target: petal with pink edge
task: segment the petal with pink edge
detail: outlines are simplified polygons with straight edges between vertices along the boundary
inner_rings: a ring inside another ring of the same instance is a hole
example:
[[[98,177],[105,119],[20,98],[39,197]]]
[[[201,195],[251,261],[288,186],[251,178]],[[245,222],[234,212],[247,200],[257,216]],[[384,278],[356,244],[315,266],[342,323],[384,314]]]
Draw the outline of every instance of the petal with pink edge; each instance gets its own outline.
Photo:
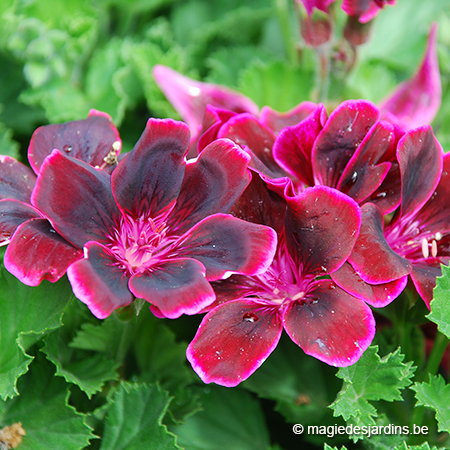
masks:
[[[343,0],[342,9],[349,15],[358,17],[361,23],[366,23],[370,21],[375,18],[381,8],[386,4],[394,6],[397,0],[380,0],[382,1],[374,0]]]
[[[317,284],[309,294],[315,299],[311,302],[303,304],[292,302],[285,312],[283,320],[285,329],[292,340],[308,354],[332,366],[343,367],[354,364],[368,347],[374,338],[375,330],[375,321],[370,307],[360,300],[348,294],[328,280],[323,280]]]
[[[442,172],[443,162],[443,152],[442,147],[434,136],[431,126],[427,125],[410,131],[399,140],[397,151],[397,157],[399,162],[401,174],[402,195],[401,210],[402,220],[406,220],[406,217],[413,215],[423,206],[432,195],[438,184]]]
[[[285,128],[281,131],[276,140],[273,147],[273,155],[276,162],[288,173],[296,177],[308,186],[314,186],[314,181],[311,154],[314,143],[318,135],[323,128],[324,116],[326,117],[326,112],[324,107],[321,103],[309,116],[296,125]]]
[[[172,319],[180,317],[183,314],[191,315],[196,314],[215,300],[215,295],[211,286],[205,277],[205,268],[200,262],[193,259],[184,258],[186,259],[173,259],[162,263],[155,267],[153,271],[133,275],[130,280],[129,287],[132,293],[137,297],[142,298],[158,308],[163,316]]]
[[[184,157],[188,149],[190,133],[185,123],[168,119],[152,119],[148,120],[147,125],[142,135],[132,151],[125,156],[112,174],[112,190],[117,203],[121,210],[135,218],[150,213],[152,217],[156,217],[169,203],[176,199],[183,179],[186,163]]]
[[[97,318],[102,319],[106,318],[114,311],[119,308],[130,304],[135,299],[128,288],[128,278],[123,271],[117,267],[117,261],[110,253],[106,247],[95,242],[88,242],[85,246],[85,258],[78,261],[71,265],[67,271],[69,280],[72,286],[73,291],[76,297],[88,306],[91,311]]]
[[[252,223],[224,214],[217,214],[208,217],[200,222],[180,238],[180,244],[175,243],[178,256],[193,258],[201,262],[206,269],[206,278],[211,281],[219,279],[231,273],[235,273],[247,275],[255,275],[266,271],[272,262],[277,247],[277,233],[269,227]]]
[[[440,261],[435,261],[437,262],[425,264],[421,264],[413,263],[413,269],[411,274],[411,278],[419,294],[422,298],[429,309],[431,309],[430,304],[433,298],[433,290],[436,285],[436,278],[442,275],[442,271]]]
[[[4,155],[0,155],[0,199],[15,199],[24,202],[29,203],[31,194],[35,185],[36,177],[32,170],[20,162],[9,156]]]
[[[199,153],[208,145],[216,139],[221,126],[232,117],[236,115],[237,113],[225,109],[217,108],[211,105],[207,105],[205,110],[205,114],[203,119],[201,135],[198,141],[198,151]]]
[[[336,0],[296,0],[297,3],[303,3],[304,6],[309,16],[310,15],[312,14],[314,8],[316,8],[324,12],[327,12],[327,9],[329,5],[335,1]]]
[[[23,223],[17,229],[5,253],[4,262],[6,269],[15,276],[23,283],[30,286],[38,286],[44,279],[54,283],[63,276],[70,265],[82,257],[82,251],[74,247],[55,232],[50,223],[44,219],[34,219]]]
[[[348,100],[339,105],[330,115],[323,129],[320,133],[315,143],[312,153],[312,157],[313,171],[316,184],[324,185],[332,187],[336,187],[343,171],[356,149],[363,140],[369,130],[377,121],[379,116],[379,112],[375,105],[368,101],[362,100]]]
[[[287,198],[288,208],[286,216],[286,244],[291,257],[303,267],[302,273],[315,275],[333,272],[343,265],[352,252],[360,228],[361,212],[355,201],[346,195],[334,189],[323,186],[315,186],[294,197]]]
[[[251,176],[247,169],[250,158],[247,153],[230,140],[226,139],[219,139],[210,144],[201,152],[196,161],[187,163],[185,175],[176,204],[167,222],[171,233],[181,235],[201,220],[212,214],[221,213],[227,213],[242,193],[250,181]]]
[[[393,250],[387,242],[383,232],[383,218],[378,208],[373,203],[367,203],[361,207],[361,213],[362,215],[360,232],[353,251],[348,260],[355,269],[358,275],[365,281],[372,284],[376,284],[387,283],[405,276],[411,272],[411,263]]]
[[[331,275],[334,282],[345,291],[354,296],[365,301],[372,306],[377,308],[387,306],[401,294],[406,286],[408,279],[408,275],[388,283],[376,284],[378,285],[366,283],[358,276],[353,268],[349,263],[345,263],[343,266]]]
[[[74,158],[82,160],[93,166],[104,167],[112,166],[116,161],[122,145],[118,132],[113,124],[110,115],[92,109],[86,119],[42,126],[35,130],[32,136],[28,150],[28,156],[32,169],[38,174],[43,161],[55,148]]]
[[[7,243],[19,225],[30,219],[42,218],[37,210],[30,205],[13,199],[0,200],[0,245]]]
[[[425,55],[415,74],[408,80],[400,84],[380,105],[380,110],[383,116],[393,115],[402,127],[407,130],[431,123],[435,117],[440,108],[442,96],[442,91],[438,60],[437,45],[437,33],[438,27],[436,22],[433,23],[429,34],[427,47]]]
[[[81,249],[89,240],[105,241],[106,237],[115,227],[119,212],[113,198],[110,185],[111,177],[106,172],[96,169],[84,162],[64,155],[60,151],[55,149],[45,160],[41,166],[39,179],[33,192],[31,201],[34,206],[45,214],[52,224],[56,231],[75,246]]]
[[[221,305],[209,312],[204,318],[193,340],[189,345],[187,351],[187,358],[203,382],[208,383],[212,382],[229,387],[234,387],[246,379],[258,369],[278,344],[282,331],[282,325],[277,309],[268,308],[248,300],[238,300]]]

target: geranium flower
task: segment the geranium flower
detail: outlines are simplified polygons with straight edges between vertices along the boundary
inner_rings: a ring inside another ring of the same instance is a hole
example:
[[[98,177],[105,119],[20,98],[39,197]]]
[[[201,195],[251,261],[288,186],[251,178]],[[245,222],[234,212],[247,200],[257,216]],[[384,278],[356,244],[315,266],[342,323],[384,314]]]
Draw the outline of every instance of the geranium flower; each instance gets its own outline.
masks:
[[[396,0],[343,0],[342,5],[342,9],[350,16],[357,17],[360,23],[366,23],[372,20],[379,12],[384,6],[389,5],[393,6],[396,4]]]
[[[436,277],[441,275],[441,263],[448,264],[450,257],[450,210],[447,200],[450,190],[450,160],[448,156],[443,157],[442,147],[435,138],[430,126],[424,126],[407,133],[399,142],[397,152],[401,176],[401,203],[392,220],[384,227],[382,213],[375,205],[368,203],[362,207],[362,221],[360,234],[348,264],[332,275],[333,279],[343,288],[376,306],[384,306],[395,298],[405,286],[409,275],[428,308],[433,297],[433,289],[436,283]]]
[[[262,193],[261,186],[257,186],[259,193],[257,202],[251,195],[240,201],[240,209],[257,221],[262,220],[279,230],[279,243],[274,262],[265,272],[255,276],[236,276],[214,283],[218,300],[204,318],[193,340],[188,346],[187,357],[196,372],[205,383],[213,382],[226,386],[235,386],[250,376],[265,360],[275,348],[284,329],[295,343],[307,353],[333,366],[347,366],[353,364],[361,355],[373,339],[375,324],[371,310],[364,302],[350,295],[335,285],[327,276],[341,267],[353,249],[360,225],[360,211],[358,205],[349,197],[332,188],[320,186],[309,188],[297,195],[287,194],[284,206],[273,192]]]
[[[111,175],[65,153],[56,149],[43,161],[36,186],[31,195],[31,203],[48,218],[54,230],[77,249],[83,249],[84,255],[68,267],[67,272],[75,295],[86,304],[97,317],[104,318],[118,308],[130,304],[136,296],[151,302],[153,313],[174,319],[182,314],[194,314],[215,300],[215,295],[208,281],[220,279],[234,273],[253,275],[266,270],[272,259],[276,245],[276,233],[268,227],[249,223],[226,214],[249,182],[248,155],[229,140],[218,140],[203,151],[198,160],[186,163],[185,156],[188,149],[190,134],[185,124],[171,120],[150,119],[144,132],[134,149],[121,160]],[[28,252],[27,241],[16,231],[8,248],[7,268],[22,280],[25,271],[35,271],[34,267],[23,267],[22,254]]]

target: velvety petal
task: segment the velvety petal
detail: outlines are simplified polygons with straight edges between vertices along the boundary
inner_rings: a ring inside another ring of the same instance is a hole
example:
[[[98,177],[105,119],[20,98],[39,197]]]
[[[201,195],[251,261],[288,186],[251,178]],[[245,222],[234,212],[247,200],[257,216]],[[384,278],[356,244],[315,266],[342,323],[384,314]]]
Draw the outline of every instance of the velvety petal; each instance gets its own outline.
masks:
[[[196,141],[202,127],[202,122],[205,111],[205,108],[208,104],[240,113],[247,112],[257,115],[259,110],[256,104],[249,98],[239,93],[224,86],[197,81],[184,76],[172,69],[168,67],[160,65],[155,65],[152,72],[155,81],[169,101],[188,125],[192,134],[192,141]]]
[[[347,14],[351,16],[358,16],[361,23],[366,23],[373,19],[378,13],[381,8],[386,4],[395,5],[396,0],[384,0],[380,1],[374,0],[343,0],[342,4],[342,8]]]
[[[433,263],[421,264],[414,263],[411,275],[411,278],[419,294],[422,298],[429,309],[430,309],[430,304],[433,298],[433,290],[436,285],[436,278],[442,275],[440,260]]]
[[[24,203],[17,200],[3,199],[5,200],[0,200],[0,246],[8,243],[11,237],[19,225],[30,219],[41,218],[41,216],[37,210],[27,203]]]
[[[115,225],[119,212],[112,196],[110,184],[111,180],[110,175],[103,171],[96,169],[84,162],[64,155],[60,151],[55,149],[44,161],[40,169],[40,175],[32,195],[31,203],[44,213],[58,233],[78,248],[82,248],[87,241],[94,240],[103,241]]]
[[[250,222],[269,226],[279,233],[284,227],[284,222],[287,205],[285,199],[270,189],[257,173],[253,173],[251,181],[241,196],[232,208],[231,213],[235,216],[239,218]]]
[[[399,162],[401,174],[402,191],[401,214],[404,219],[415,214],[425,203],[432,195],[438,184],[441,175],[443,164],[443,152],[442,147],[434,136],[431,126],[427,125],[408,132],[399,142],[397,152],[397,157]]]
[[[132,293],[137,297],[142,298],[158,308],[164,317],[173,319],[179,317],[183,314],[191,315],[196,314],[215,300],[215,293],[205,277],[205,268],[200,262],[195,260],[186,258],[187,259],[174,259],[162,263],[152,271],[133,275],[130,280],[129,287]]]
[[[269,227],[252,223],[224,214],[217,214],[205,218],[180,238],[181,247],[177,246],[177,256],[194,258],[202,263],[206,269],[206,276],[209,281],[220,279],[232,273],[237,273],[247,275],[254,275],[266,271],[272,262],[277,247],[277,233]]]
[[[187,358],[204,383],[209,383],[213,382],[228,387],[234,387],[246,379],[258,369],[278,344],[282,330],[281,320],[276,309],[271,309],[255,303],[249,300],[239,300],[221,305],[209,312],[204,318],[193,340],[187,348]]]
[[[361,215],[360,208],[353,199],[334,189],[323,186],[315,186],[306,190],[297,196],[288,198],[288,210],[286,216],[286,243],[290,254],[303,268],[302,273],[315,275],[334,272],[343,264],[350,255],[357,238],[360,225]]]
[[[349,263],[345,263],[343,266],[331,275],[334,282],[340,287],[350,294],[365,301],[374,307],[383,307],[388,305],[399,296],[406,286],[408,279],[408,275],[388,283],[376,284],[378,285],[366,283],[358,276],[353,268]]]
[[[359,203],[371,195],[375,190],[379,188],[386,176],[391,166],[390,162],[381,162],[383,157],[387,153],[394,141],[394,137],[393,126],[387,122],[381,121],[374,125],[369,131],[351,158],[343,172],[338,184],[338,189],[355,199]]]
[[[227,139],[220,139],[213,142],[201,152],[196,161],[188,162],[185,174],[176,205],[167,222],[171,233],[181,235],[201,220],[210,215],[218,213],[227,213],[242,193],[250,181],[250,174],[247,169],[250,158],[247,153],[231,141]]]
[[[38,286],[44,279],[54,283],[65,274],[68,266],[83,256],[83,252],[73,246],[59,235],[55,231],[47,220],[43,219],[34,219],[23,223],[17,229],[11,241],[6,250],[4,258],[4,263],[7,270],[15,276],[23,283],[30,286]]]
[[[343,171],[356,150],[372,126],[377,122],[379,114],[378,110],[374,104],[364,100],[350,100],[342,103],[332,112],[327,122],[317,138],[312,152],[313,170],[316,184],[327,185],[325,186],[336,187]]]
[[[217,138],[217,134],[224,123],[237,114],[235,112],[215,107],[211,105],[207,105],[205,111],[203,119],[202,128],[198,142],[198,152],[200,153],[203,149]]]
[[[24,202],[29,203],[31,194],[36,182],[36,177],[32,170],[20,162],[9,156],[4,155],[0,155],[0,199],[15,199]]]
[[[80,300],[88,306],[91,311],[97,318],[102,319],[106,318],[114,311],[119,308],[130,304],[135,299],[128,288],[128,279],[123,270],[118,268],[116,259],[113,257],[106,247],[95,242],[89,242],[84,246],[85,258],[78,261],[71,265],[68,270],[68,277],[75,295]]]
[[[220,129],[217,136],[219,138],[228,138],[242,147],[247,146],[258,159],[276,176],[282,176],[286,175],[284,171],[281,171],[279,167],[274,160],[272,153],[272,149],[275,138],[274,133],[254,116],[251,114],[247,113],[245,114],[239,114],[229,119]]]
[[[28,157],[32,168],[38,174],[43,161],[55,148],[75,158],[82,160],[93,166],[102,167],[114,166],[122,146],[118,131],[113,124],[111,117],[107,114],[92,109],[86,119],[42,126],[35,130],[32,136],[28,150]]]
[[[291,339],[308,354],[332,366],[345,367],[355,363],[372,342],[375,332],[375,321],[370,308],[362,301],[348,294],[328,280],[324,280],[317,284],[314,290],[309,293],[315,298],[312,303],[301,304],[294,301],[287,309],[284,316],[284,326]]]
[[[190,133],[185,123],[168,119],[156,119],[150,118],[147,123],[145,130],[133,150],[124,157],[112,175],[112,189],[118,206],[126,213],[135,218],[150,212],[152,217],[157,216],[159,212],[177,197],[183,179],[186,163],[184,157],[188,150]]]
[[[361,207],[361,228],[353,251],[348,260],[355,269],[357,274],[366,282],[373,284],[387,283],[405,276],[411,272],[411,265],[409,261],[398,254],[390,247],[385,238],[383,231],[383,218],[378,208],[370,202]]]
[[[283,168],[286,172],[294,176],[304,183],[308,186],[314,186],[314,180],[311,159],[311,154],[314,143],[318,135],[323,128],[323,124],[326,120],[326,112],[324,107],[321,103],[314,111],[297,125],[284,128],[277,137],[273,147],[273,156],[278,165]]]
[[[429,34],[427,47],[425,55],[415,74],[408,80],[402,83],[381,103],[380,108],[382,115],[392,114],[406,130],[418,127],[432,122],[440,108],[442,96],[442,91],[438,60],[437,45],[437,35],[438,27],[436,21],[432,26]]]
[[[304,101],[292,109],[284,113],[281,113],[273,109],[268,106],[264,106],[261,110],[259,120],[277,134],[285,127],[295,125],[303,120],[317,108],[317,104],[308,101]]]

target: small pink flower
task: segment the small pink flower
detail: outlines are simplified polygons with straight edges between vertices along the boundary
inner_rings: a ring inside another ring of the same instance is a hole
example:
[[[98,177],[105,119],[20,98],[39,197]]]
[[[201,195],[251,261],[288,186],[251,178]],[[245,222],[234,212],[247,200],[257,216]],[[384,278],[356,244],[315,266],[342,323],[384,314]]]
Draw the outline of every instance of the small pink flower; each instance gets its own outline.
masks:
[[[350,16],[358,17],[361,23],[366,23],[370,21],[378,14],[380,9],[387,5],[392,5],[393,7],[396,3],[396,0],[343,0],[342,9]]]

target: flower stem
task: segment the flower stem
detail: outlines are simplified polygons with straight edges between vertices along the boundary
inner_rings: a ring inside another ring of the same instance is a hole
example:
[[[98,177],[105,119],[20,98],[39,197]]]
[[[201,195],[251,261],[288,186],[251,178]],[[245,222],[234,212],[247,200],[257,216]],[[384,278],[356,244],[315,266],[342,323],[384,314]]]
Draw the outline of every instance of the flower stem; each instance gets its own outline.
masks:
[[[289,9],[289,5],[288,0],[275,0],[275,3],[282,34],[286,52],[288,59],[291,64],[297,64],[297,52],[295,44],[295,40],[293,39],[290,21],[291,13]]]

